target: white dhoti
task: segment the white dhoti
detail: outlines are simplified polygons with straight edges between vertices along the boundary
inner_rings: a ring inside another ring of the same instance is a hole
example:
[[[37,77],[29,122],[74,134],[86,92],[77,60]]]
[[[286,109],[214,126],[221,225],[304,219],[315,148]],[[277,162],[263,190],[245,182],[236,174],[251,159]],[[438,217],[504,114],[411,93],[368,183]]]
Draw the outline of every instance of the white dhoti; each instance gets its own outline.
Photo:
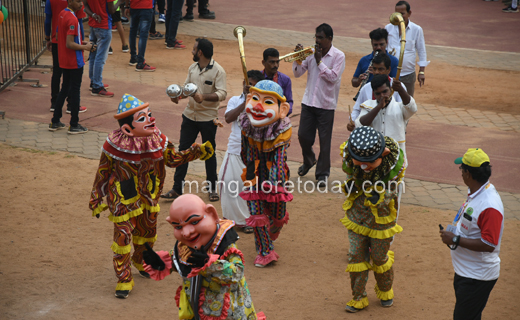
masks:
[[[243,190],[244,186],[241,176],[245,167],[245,166],[241,159],[240,155],[233,154],[226,152],[220,169],[218,178],[221,203],[223,217],[230,220],[234,220],[237,226],[242,227],[246,227],[246,219],[250,217],[250,214],[247,206],[247,202],[240,197],[239,194]]]

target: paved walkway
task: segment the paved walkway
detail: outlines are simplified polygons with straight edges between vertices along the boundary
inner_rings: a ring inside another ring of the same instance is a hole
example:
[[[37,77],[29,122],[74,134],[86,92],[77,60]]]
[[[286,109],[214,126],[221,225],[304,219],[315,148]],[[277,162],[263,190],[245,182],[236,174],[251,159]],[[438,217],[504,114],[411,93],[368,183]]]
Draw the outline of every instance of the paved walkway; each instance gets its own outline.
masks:
[[[68,152],[91,159],[99,159],[101,147],[107,136],[106,132],[89,131],[86,135],[68,135],[66,130],[52,132],[48,131],[48,124],[7,118],[0,121],[0,141],[13,146],[50,151],[59,151]],[[456,211],[465,199],[467,191],[465,187],[406,178],[406,188],[402,199],[402,203],[434,208]],[[505,207],[506,219],[520,219],[520,194],[504,192],[499,192]],[[296,172],[301,163],[289,160],[289,166],[292,173],[291,179],[298,190],[298,184],[301,191],[306,190],[317,193],[314,180],[304,177],[299,180]],[[329,180],[329,191],[328,196],[339,197],[345,197],[340,193],[329,193],[337,189],[332,188],[346,177],[340,168],[332,168]],[[189,174],[205,178],[205,168],[203,162],[198,161],[190,163]],[[224,152],[217,150],[218,164],[222,163]]]

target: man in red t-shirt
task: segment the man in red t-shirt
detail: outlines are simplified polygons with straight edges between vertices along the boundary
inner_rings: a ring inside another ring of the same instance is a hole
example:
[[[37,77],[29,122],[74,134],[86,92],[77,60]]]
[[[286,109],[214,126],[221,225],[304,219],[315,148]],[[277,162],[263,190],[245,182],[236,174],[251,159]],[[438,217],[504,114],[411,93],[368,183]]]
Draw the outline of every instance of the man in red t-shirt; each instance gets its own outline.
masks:
[[[68,97],[71,114],[70,126],[68,132],[70,134],[78,134],[87,132],[89,130],[79,124],[80,91],[84,64],[83,50],[91,51],[96,48],[90,43],[83,42],[83,35],[81,31],[81,25],[75,13],[82,9],[82,0],[68,0],[68,5],[66,9],[62,10],[58,17],[57,38],[59,65],[63,73],[63,85],[59,93],[56,101],[52,120],[49,126],[49,131],[54,131],[66,127],[60,120],[62,116],[62,108],[66,98]]]
[[[85,12],[90,16],[89,20],[90,32],[90,42],[96,44],[97,49],[89,54],[89,73],[91,94],[95,96],[108,97],[113,97],[115,93],[107,91],[108,85],[104,85],[102,79],[102,73],[107,59],[111,41],[112,39],[112,15],[116,9],[112,2],[115,0],[84,0],[85,8]]]
[[[56,31],[58,23],[58,18],[61,11],[67,7],[67,0],[46,0],[45,9],[46,18],[44,23],[46,44],[47,49],[52,52],[53,64],[51,83],[51,106],[50,111],[54,113],[54,107],[60,88],[60,81],[62,74],[62,70],[59,66],[58,49],[56,34]],[[79,10],[76,15],[80,22],[86,15],[83,10]],[[87,107],[80,107],[80,113],[87,111]],[[82,35],[83,33],[83,25],[80,23]]]

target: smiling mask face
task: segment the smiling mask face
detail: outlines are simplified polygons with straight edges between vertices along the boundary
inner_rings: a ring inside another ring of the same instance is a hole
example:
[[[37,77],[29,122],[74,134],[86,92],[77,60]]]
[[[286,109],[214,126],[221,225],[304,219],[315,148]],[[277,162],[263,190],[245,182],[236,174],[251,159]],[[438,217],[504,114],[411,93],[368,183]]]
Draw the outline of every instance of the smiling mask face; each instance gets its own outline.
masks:
[[[282,102],[279,107],[277,97],[271,94],[259,92],[252,89],[247,98],[246,109],[246,113],[251,123],[255,127],[261,127],[269,125],[281,119],[285,118],[289,110],[290,105],[286,102]]]
[[[174,236],[178,241],[195,250],[199,250],[211,241],[217,229],[218,217],[216,210],[212,205],[206,205],[197,195],[187,194],[179,197],[173,202],[170,208],[169,215],[166,219],[174,228]]]

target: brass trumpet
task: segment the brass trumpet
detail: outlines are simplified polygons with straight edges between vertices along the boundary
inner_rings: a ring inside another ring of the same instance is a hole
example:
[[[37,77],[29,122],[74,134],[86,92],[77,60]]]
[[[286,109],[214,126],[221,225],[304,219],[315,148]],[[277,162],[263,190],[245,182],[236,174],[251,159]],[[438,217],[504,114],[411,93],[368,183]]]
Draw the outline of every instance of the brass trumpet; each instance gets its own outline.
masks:
[[[402,67],[405,48],[406,40],[406,29],[404,20],[401,13],[395,12],[393,13],[392,13],[389,19],[391,24],[395,25],[400,27],[401,34],[400,45],[400,50],[399,61],[397,69],[396,79],[399,79]],[[392,93],[393,95],[393,91],[392,89]]]
[[[243,26],[238,26],[234,29],[233,33],[236,38],[237,38],[239,45],[239,49],[242,66],[245,82],[246,86],[249,86],[249,82],[248,80],[246,63],[245,56],[243,41],[243,36],[244,38],[246,34],[246,30]]]
[[[302,49],[298,51],[293,52],[280,57],[278,58],[286,62],[292,62],[297,61],[298,64],[301,64],[303,60],[304,60],[309,56],[315,53],[315,45],[314,45]]]

